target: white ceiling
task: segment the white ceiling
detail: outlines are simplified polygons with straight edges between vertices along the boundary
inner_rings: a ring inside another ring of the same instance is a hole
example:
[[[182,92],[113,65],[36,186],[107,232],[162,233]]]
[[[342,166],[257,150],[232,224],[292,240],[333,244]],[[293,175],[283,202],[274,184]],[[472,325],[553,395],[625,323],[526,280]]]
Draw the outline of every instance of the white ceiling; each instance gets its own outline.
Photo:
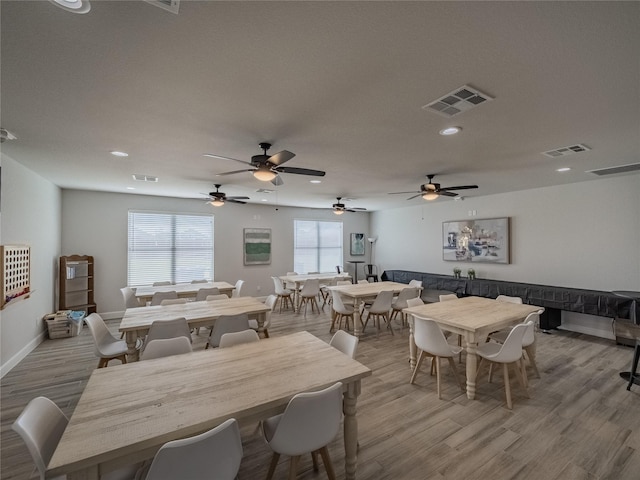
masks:
[[[273,204],[329,208],[337,196],[353,198],[347,205],[371,210],[425,203],[420,197],[407,201],[408,195],[390,195],[386,192],[417,190],[431,172],[442,185],[478,184],[480,188],[463,193],[468,197],[598,179],[586,170],[640,162],[640,3],[632,2],[181,2],[178,16],[142,1],[92,1],[90,13],[80,15],[67,12],[46,1],[1,1],[1,125],[19,137],[2,144],[2,152],[63,188],[200,198],[218,182],[227,195],[248,195],[254,203],[266,198]],[[246,160],[258,153],[261,140],[273,143],[272,154],[285,149],[297,154],[286,166],[326,170],[320,186],[308,183],[313,177],[282,174],[285,184],[277,188],[253,178],[249,173],[220,177],[215,174],[243,167],[237,162],[202,157],[205,152]],[[496,99],[450,119],[420,108],[466,83]],[[547,158],[541,152],[578,143],[586,144],[591,151],[558,159]],[[450,125],[462,126],[463,132],[453,137],[439,136],[438,131]],[[159,176],[158,184],[133,182],[133,173]],[[124,160],[109,154],[112,149],[130,153]],[[278,194],[256,194],[258,188],[275,188]],[[556,173],[560,166],[571,166],[571,172]]]

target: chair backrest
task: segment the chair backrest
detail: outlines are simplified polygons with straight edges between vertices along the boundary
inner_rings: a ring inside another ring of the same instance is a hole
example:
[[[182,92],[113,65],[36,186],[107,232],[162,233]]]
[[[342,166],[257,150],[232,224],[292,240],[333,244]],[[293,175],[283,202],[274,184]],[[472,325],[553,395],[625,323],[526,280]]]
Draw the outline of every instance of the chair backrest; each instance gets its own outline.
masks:
[[[192,349],[191,342],[184,336],[169,338],[157,339],[147,342],[143,351],[140,356],[140,360],[147,360],[180,354],[191,353]]]
[[[214,478],[218,480],[233,480],[237,475],[243,454],[240,432],[237,421],[231,418],[213,429],[199,435],[189,438],[171,441],[162,446],[156,454],[149,469],[146,480],[165,480]]]
[[[236,298],[241,296],[241,293],[244,282],[244,280],[238,280],[235,285],[235,288],[232,293],[232,297]]]
[[[377,266],[374,264],[365,264],[365,274],[368,275],[376,275],[377,277]]]
[[[499,295],[496,297],[496,301],[508,303],[520,304],[524,303],[521,297],[509,296],[503,295]]]
[[[273,276],[271,277],[274,283],[275,292],[277,295],[281,295],[284,293],[286,293],[283,284],[282,280],[278,277]]]
[[[293,289],[295,288],[296,284],[293,282],[286,282],[286,288]],[[298,275],[298,273],[294,271],[290,271],[292,272],[287,272],[287,275]]]
[[[345,306],[341,296],[339,292],[333,290],[331,291],[332,297],[333,310],[340,314],[345,315],[352,315],[354,310],[347,310]]]
[[[144,351],[146,347],[151,341],[159,339],[165,339],[177,337],[184,337],[188,339],[191,344],[192,339],[189,326],[185,318],[175,318],[177,319],[163,320],[159,320],[153,321],[149,329],[145,342]]]
[[[357,348],[359,341],[358,337],[355,336],[348,333],[343,330],[338,330],[333,336],[329,343],[333,347],[352,358],[355,358]]]
[[[350,285],[353,283],[349,280],[338,280],[336,283],[337,286],[342,285]]]
[[[241,314],[233,315],[222,315],[216,320],[208,340],[208,344],[213,347],[219,347],[221,336],[226,333],[237,332],[250,329],[248,316],[245,312]]]
[[[163,299],[160,303],[161,306],[171,305],[182,304],[186,304],[188,299],[184,298],[177,298],[175,299]]]
[[[423,284],[424,283],[420,280],[414,280],[416,279],[412,280],[411,280],[408,285],[411,287],[422,288]]]
[[[39,396],[30,401],[12,425],[12,429],[18,433],[25,443],[31,455],[42,480],[44,480],[46,468],[68,423],[68,419],[55,403],[45,397]]]
[[[527,329],[533,327],[533,322],[529,320],[529,322],[516,325],[510,332],[503,344],[499,352],[490,359],[493,361],[503,363],[510,363],[516,361],[522,357],[523,339]]]
[[[452,300],[457,300],[458,298],[456,294],[441,294],[443,295],[439,295],[439,300],[440,302]]]
[[[400,291],[393,305],[397,309],[402,309],[407,307],[407,300],[411,298],[417,298],[419,292],[417,288],[413,287],[407,287]]]
[[[246,343],[256,342],[260,340],[260,339],[256,331],[252,329],[235,332],[231,332],[225,333],[221,336],[219,344],[219,348],[223,348]]]
[[[272,294],[268,296],[267,297],[264,302],[271,310],[271,312],[273,312],[278,299],[277,295]]]
[[[172,282],[168,281],[159,281],[157,282],[153,282],[152,286],[156,287],[157,286],[165,286],[172,285]]]
[[[336,272],[339,274],[343,273],[341,271],[341,267],[339,266],[334,267],[336,268]]]
[[[528,315],[523,323],[527,324],[531,323],[531,325],[527,328],[523,337],[522,343],[523,347],[526,347],[533,344],[535,341],[535,328],[539,323],[539,318],[543,311],[544,310],[539,310]]]
[[[154,306],[155,305],[160,305],[162,300],[169,299],[174,299],[178,298],[177,293],[176,291],[168,291],[164,292],[155,292],[152,297],[150,304],[150,305]]]
[[[318,295],[319,291],[319,279],[307,279],[301,288],[300,295],[303,297],[312,297]]]
[[[222,300],[227,300],[230,298],[225,294],[216,294],[212,295],[208,295],[205,300],[207,301]]]
[[[390,310],[393,298],[393,291],[380,291],[376,297],[372,305],[369,309],[370,312],[375,313],[380,313]]]
[[[414,315],[414,340],[418,348],[426,352],[439,357],[449,357],[453,356],[452,349],[438,324],[432,320]]]
[[[105,347],[112,343],[115,339],[108,329],[104,321],[100,315],[96,313],[92,313],[85,318],[85,321],[88,326],[94,341],[94,343],[98,356],[103,354]]]
[[[209,288],[203,288],[199,289],[196,295],[195,301],[201,301],[206,300],[206,298],[210,295],[219,295],[220,293],[219,289],[216,287],[211,287]]]
[[[369,282],[369,281],[365,279],[361,279],[356,283],[361,284],[368,284]]]
[[[208,280],[204,279],[196,279],[198,280],[193,280],[192,279],[191,284],[208,283]]]
[[[124,303],[124,309],[131,308],[135,308],[141,306],[136,297],[135,296],[135,292],[132,288],[127,286],[120,289],[123,297]]]
[[[335,438],[339,430],[342,413],[342,383],[338,382],[332,386],[318,392],[300,393],[292,398],[285,410],[272,437],[268,442],[274,451],[294,456],[314,451],[325,446]]]

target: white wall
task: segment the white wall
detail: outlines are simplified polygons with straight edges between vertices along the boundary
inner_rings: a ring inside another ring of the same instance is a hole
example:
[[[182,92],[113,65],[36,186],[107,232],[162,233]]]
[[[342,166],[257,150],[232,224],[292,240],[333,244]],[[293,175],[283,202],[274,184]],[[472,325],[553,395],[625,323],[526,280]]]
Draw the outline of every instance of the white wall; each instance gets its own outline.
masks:
[[[1,219],[0,241],[3,245],[12,244],[26,244],[31,246],[31,293],[30,298],[13,303],[0,312],[0,377],[8,371],[42,341],[44,330],[42,316],[55,310],[55,287],[57,271],[57,261],[60,250],[61,193],[59,188],[3,154],[2,159]]]
[[[380,236],[374,248],[376,263],[384,269],[399,269],[451,275],[454,267],[459,266],[465,274],[467,268],[474,267],[478,278],[483,278],[608,291],[615,290],[640,291],[640,174],[624,176],[580,183],[475,198],[471,197],[461,201],[438,200],[434,202],[415,200],[417,206],[373,212],[371,222],[373,234]],[[475,218],[480,218],[511,217],[511,264],[501,265],[481,263],[445,262],[442,258],[442,222]],[[476,217],[468,217],[469,210],[476,210]]]
[[[127,284],[127,215],[129,209],[185,213],[214,213],[215,279],[232,283],[239,279],[245,280],[242,295],[261,296],[274,292],[271,276],[284,274],[293,268],[293,219],[338,220],[343,222],[345,263],[349,258],[349,234],[357,232],[369,234],[369,213],[347,213],[337,218],[330,210],[278,207],[249,204],[244,205],[228,204],[219,208],[212,207],[199,199],[185,199],[71,190],[64,190],[62,194],[62,255],[79,254],[93,255],[95,262],[95,296],[98,312],[105,314],[124,310],[119,288]],[[242,248],[243,228],[272,228],[272,264],[263,266],[244,266]],[[366,256],[353,259],[368,259],[368,251]]]

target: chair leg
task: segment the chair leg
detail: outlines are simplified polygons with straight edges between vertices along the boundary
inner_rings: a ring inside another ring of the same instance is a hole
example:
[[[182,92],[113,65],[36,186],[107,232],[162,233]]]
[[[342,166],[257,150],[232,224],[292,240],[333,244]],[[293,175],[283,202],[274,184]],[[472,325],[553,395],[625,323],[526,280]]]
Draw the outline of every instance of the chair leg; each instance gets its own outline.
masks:
[[[438,399],[441,399],[441,372],[440,357],[436,356],[435,355],[434,359],[436,367],[437,390]]]
[[[636,370],[637,370],[638,363],[640,359],[640,340],[636,340],[636,345],[635,345],[631,368],[629,375],[629,381],[627,386],[627,390],[630,391],[631,387],[634,383],[634,379],[638,377]]]
[[[127,363],[126,354],[124,354],[117,357],[121,362],[122,364],[126,364]]]
[[[296,480],[298,463],[300,458],[300,456],[292,456],[290,459],[289,480]]]
[[[279,453],[274,452],[271,460],[266,480],[271,480],[273,477],[280,455]]]
[[[452,357],[448,357],[449,364],[460,387],[464,393],[465,389],[458,373],[456,365],[454,360]]]
[[[536,377],[536,378],[540,378],[540,376],[535,360],[535,356],[531,354],[532,350],[532,346],[529,346],[524,348],[525,351],[530,364],[533,370]]]
[[[508,364],[504,363],[506,364],[503,364],[503,369],[504,383],[506,400],[507,404],[507,408],[511,410],[512,408],[512,402],[510,385],[508,369]]]
[[[410,384],[414,384],[415,378],[420,367],[422,362],[426,355],[424,351],[420,351],[420,353],[417,360],[416,365],[413,372],[410,380]]]
[[[526,397],[529,398],[531,397],[528,395],[526,373],[522,357],[520,360],[515,362],[514,365],[516,372],[516,377],[519,383],[523,390]]]
[[[311,452],[312,463],[313,465],[313,470],[317,472],[319,469],[317,458],[317,456],[319,452],[318,450]]]
[[[331,460],[329,454],[327,446],[323,446],[319,451],[323,461],[327,475],[329,480],[335,480],[335,474]]]

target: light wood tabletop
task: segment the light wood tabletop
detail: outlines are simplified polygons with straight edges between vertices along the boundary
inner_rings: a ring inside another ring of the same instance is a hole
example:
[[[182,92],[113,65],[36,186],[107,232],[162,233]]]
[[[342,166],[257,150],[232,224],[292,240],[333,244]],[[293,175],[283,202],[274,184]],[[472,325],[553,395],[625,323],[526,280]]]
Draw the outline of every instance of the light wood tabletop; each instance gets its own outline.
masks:
[[[128,361],[138,361],[138,352],[135,347],[138,338],[145,338],[153,321],[158,320],[168,320],[182,317],[186,319],[191,328],[212,326],[217,318],[223,315],[234,315],[244,313],[257,320],[259,334],[264,334],[264,323],[266,319],[266,312],[270,311],[269,307],[254,297],[239,297],[223,300],[189,302],[182,304],[130,308],[126,310],[119,327],[119,331],[124,333],[128,348]]]
[[[392,291],[397,294],[405,288],[409,288],[409,284],[387,281],[382,282],[374,282],[362,284],[358,284],[334,286],[327,287],[328,289],[338,291],[341,295],[349,297],[354,299],[354,334],[358,337],[362,335],[362,323],[360,311],[361,311],[360,303],[366,299],[375,298],[381,291]]]
[[[171,285],[153,286],[145,286],[137,287],[135,291],[135,296],[143,303],[150,301],[154,293],[159,292],[176,291],[179,298],[184,298],[195,297],[198,291],[203,288],[218,288],[221,294],[225,294],[230,297],[235,287],[227,282],[209,282],[205,283],[184,283]]]
[[[472,296],[447,301],[432,303],[404,309],[403,312],[409,314],[410,335],[409,336],[410,362],[412,370],[416,363],[416,347],[413,335],[413,315],[434,320],[443,329],[463,336],[466,342],[466,363],[467,395],[469,399],[475,399],[477,371],[477,347],[480,342],[485,342],[488,334],[499,329],[522,322],[531,313],[545,310],[539,306],[499,302],[493,299]]]
[[[361,379],[371,375],[371,370],[306,331],[228,348],[203,350],[187,354],[94,370],[48,466],[47,477],[66,473],[69,480],[98,480],[99,476],[121,466],[152,458],[157,450],[168,441],[194,435],[210,429],[230,418],[235,418],[242,424],[258,421],[282,412],[291,398],[299,392],[320,390],[337,382],[344,383],[344,405],[345,479],[355,479],[357,459],[357,434],[356,403],[361,387]]]
[[[279,277],[283,282],[292,283],[295,285],[293,292],[294,296],[294,311],[298,311],[300,298],[299,293],[302,286],[308,279],[317,279],[321,282],[329,283],[335,279],[340,280],[351,280],[351,276],[345,273],[327,272],[328,273],[307,274],[283,275]]]

